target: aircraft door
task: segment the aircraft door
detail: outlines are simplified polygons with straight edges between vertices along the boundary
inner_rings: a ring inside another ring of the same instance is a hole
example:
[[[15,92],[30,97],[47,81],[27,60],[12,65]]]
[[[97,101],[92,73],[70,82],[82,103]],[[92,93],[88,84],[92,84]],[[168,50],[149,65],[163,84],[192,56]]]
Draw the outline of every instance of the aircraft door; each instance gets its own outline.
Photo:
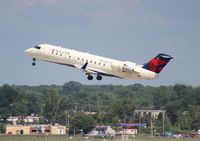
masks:
[[[45,57],[47,57],[49,53],[50,49],[46,49],[43,45],[43,47],[41,47],[41,55]]]

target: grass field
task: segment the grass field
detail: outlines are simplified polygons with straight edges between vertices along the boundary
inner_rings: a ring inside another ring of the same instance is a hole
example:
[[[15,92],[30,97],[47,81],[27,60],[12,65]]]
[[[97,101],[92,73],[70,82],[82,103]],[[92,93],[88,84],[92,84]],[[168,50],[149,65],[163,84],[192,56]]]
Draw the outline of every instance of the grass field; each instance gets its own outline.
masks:
[[[11,136],[1,135],[0,137],[0,141],[115,141],[113,140],[122,141],[119,139],[112,139],[114,140],[108,139],[101,139],[91,138],[87,139],[83,138],[79,138],[71,139],[67,138],[67,136],[51,136],[45,137],[29,136]],[[199,139],[197,138],[194,139],[190,138],[184,138],[178,139],[172,138],[156,137],[137,137],[133,139],[129,139],[129,141],[200,141],[200,137]]]

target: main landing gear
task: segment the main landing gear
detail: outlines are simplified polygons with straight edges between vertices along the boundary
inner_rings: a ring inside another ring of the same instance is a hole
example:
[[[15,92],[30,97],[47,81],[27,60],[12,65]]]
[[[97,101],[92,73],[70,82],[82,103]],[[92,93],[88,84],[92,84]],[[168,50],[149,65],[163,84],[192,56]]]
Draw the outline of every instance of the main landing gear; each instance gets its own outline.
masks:
[[[33,66],[37,65],[36,64],[36,59],[35,58],[31,59],[33,60],[32,65]]]
[[[102,76],[98,75],[97,75],[96,79],[98,80],[102,80]]]
[[[88,80],[93,80],[93,76],[89,75],[87,77]]]
[[[87,75],[87,79],[89,80],[93,80],[93,76],[89,74],[85,74]],[[96,79],[98,80],[102,80],[102,76],[98,75],[97,75]]]

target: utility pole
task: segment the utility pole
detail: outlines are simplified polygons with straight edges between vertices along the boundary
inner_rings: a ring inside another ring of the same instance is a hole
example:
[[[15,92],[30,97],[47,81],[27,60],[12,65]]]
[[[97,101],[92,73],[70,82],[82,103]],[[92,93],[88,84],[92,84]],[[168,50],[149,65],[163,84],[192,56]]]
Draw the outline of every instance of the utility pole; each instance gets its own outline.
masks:
[[[150,119],[151,130],[151,134],[153,137],[153,130],[152,123],[153,125],[152,120],[152,116]]]
[[[71,115],[67,114],[67,120],[68,130],[68,134],[67,132],[69,138],[69,134],[70,122],[70,118],[69,120],[70,116]]]
[[[165,111],[163,111],[163,135],[165,132]]]
[[[141,125],[141,114],[139,112],[139,124]],[[141,132],[141,127],[140,125],[139,128],[139,135]]]

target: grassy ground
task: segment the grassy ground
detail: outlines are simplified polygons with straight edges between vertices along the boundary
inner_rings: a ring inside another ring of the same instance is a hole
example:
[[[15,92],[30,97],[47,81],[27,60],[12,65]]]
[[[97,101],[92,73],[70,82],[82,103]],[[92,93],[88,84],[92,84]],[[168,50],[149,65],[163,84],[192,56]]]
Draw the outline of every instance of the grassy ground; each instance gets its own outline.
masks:
[[[79,138],[71,139],[67,138],[67,136],[53,136],[45,137],[29,136],[11,136],[1,135],[0,137],[0,141],[112,141],[116,140],[117,141],[122,141],[119,139],[112,139],[114,140],[108,139],[97,139],[91,138],[87,139],[83,138]],[[199,139],[195,138],[197,139],[185,138],[179,139],[171,138],[155,137],[137,137],[133,139],[129,139],[129,141],[200,141],[200,137]]]

